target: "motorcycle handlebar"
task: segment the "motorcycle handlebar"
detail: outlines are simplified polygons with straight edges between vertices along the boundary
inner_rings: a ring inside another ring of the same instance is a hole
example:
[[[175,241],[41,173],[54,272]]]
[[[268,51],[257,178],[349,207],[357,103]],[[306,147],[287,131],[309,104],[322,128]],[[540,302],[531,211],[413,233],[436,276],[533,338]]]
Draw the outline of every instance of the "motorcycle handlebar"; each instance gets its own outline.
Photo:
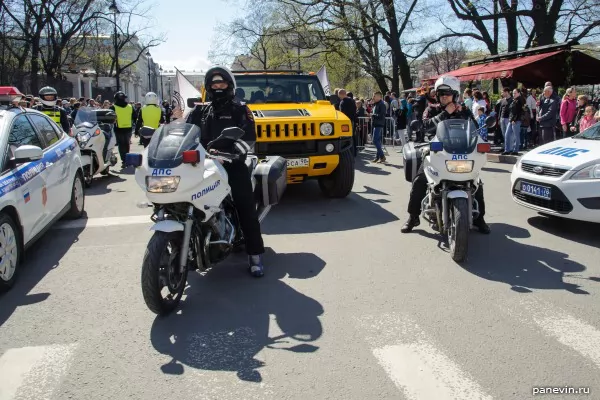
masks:
[[[211,152],[207,153],[207,157],[214,159],[223,160],[223,161],[232,162],[240,159],[240,156],[236,154],[227,153],[214,150],[211,150]]]

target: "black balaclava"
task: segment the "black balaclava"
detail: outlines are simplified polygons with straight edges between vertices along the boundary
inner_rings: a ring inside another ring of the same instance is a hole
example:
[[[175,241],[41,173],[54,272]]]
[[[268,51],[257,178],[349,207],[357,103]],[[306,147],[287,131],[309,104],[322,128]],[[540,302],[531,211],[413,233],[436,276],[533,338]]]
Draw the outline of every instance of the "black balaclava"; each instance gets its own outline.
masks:
[[[226,69],[219,67],[215,67],[207,71],[205,78],[205,86],[208,100],[210,100],[214,108],[220,108],[231,102],[235,95],[235,86],[233,78]],[[215,82],[224,82],[228,83],[228,87],[225,89],[212,89],[211,84]]]

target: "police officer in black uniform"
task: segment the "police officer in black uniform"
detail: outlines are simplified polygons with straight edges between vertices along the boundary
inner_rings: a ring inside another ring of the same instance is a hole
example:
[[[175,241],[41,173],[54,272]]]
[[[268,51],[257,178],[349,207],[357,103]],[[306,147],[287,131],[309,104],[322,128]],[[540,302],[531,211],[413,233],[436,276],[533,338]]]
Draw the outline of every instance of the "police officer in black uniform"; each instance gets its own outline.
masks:
[[[457,103],[460,87],[460,81],[455,77],[448,75],[443,75],[436,82],[435,87],[438,104],[430,105],[423,114],[422,128],[422,132],[427,133],[435,132],[439,122],[449,119],[461,119],[466,120],[470,119],[477,126],[476,122],[471,111],[461,106]],[[422,163],[416,176],[413,181],[408,207],[409,218],[405,224],[401,229],[401,233],[407,233],[420,224],[421,204],[427,190],[427,179],[424,172],[424,163]],[[485,204],[483,194],[483,183],[481,182],[474,196],[478,203],[479,209],[479,215],[477,219],[473,221],[473,225],[477,227],[481,233],[490,234],[490,229],[484,219],[485,211]]]
[[[66,111],[61,107],[57,105],[58,92],[52,87],[47,86],[40,89],[39,94],[41,104],[35,107],[35,109],[45,114],[57,123],[65,132],[69,132],[70,128],[69,120]]]
[[[238,127],[244,130],[245,134],[241,139],[246,151],[253,147],[256,140],[255,125],[253,115],[248,107],[235,98],[235,79],[232,73],[225,67],[213,67],[206,72],[205,79],[205,87],[210,103],[196,106],[187,118],[187,122],[195,124],[201,128],[201,144],[206,148],[208,143],[218,137],[225,128]],[[249,272],[256,277],[264,276],[264,266],[262,262],[262,256],[265,251],[255,206],[250,174],[245,163],[245,156],[238,161],[223,164],[227,171],[233,199],[239,215],[241,228],[245,239],[245,244],[249,262]],[[218,149],[226,152],[239,153],[239,146],[235,149]]]

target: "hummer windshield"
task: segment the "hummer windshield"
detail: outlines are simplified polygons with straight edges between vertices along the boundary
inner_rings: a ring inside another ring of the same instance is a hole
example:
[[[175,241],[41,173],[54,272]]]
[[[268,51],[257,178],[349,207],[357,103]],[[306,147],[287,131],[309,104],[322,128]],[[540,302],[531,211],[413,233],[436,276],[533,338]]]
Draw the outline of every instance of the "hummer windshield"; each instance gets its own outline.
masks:
[[[287,75],[271,74],[249,75],[240,75],[236,74],[236,97],[240,100],[249,104],[278,103],[309,103],[326,99],[323,89],[317,76],[313,75]]]

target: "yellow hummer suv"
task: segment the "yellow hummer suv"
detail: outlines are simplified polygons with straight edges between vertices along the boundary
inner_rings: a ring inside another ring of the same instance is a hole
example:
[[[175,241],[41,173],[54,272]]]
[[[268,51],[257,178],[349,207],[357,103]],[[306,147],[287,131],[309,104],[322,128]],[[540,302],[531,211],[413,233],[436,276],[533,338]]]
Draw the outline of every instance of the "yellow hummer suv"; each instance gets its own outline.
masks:
[[[277,155],[287,158],[288,184],[300,183],[312,178],[316,178],[323,193],[330,197],[346,197],[352,190],[355,176],[351,121],[342,113],[336,110],[326,97],[318,77],[313,73],[306,74],[295,71],[233,71],[236,82],[236,97],[247,104],[254,116],[257,140],[255,146],[255,152],[258,156]]]

